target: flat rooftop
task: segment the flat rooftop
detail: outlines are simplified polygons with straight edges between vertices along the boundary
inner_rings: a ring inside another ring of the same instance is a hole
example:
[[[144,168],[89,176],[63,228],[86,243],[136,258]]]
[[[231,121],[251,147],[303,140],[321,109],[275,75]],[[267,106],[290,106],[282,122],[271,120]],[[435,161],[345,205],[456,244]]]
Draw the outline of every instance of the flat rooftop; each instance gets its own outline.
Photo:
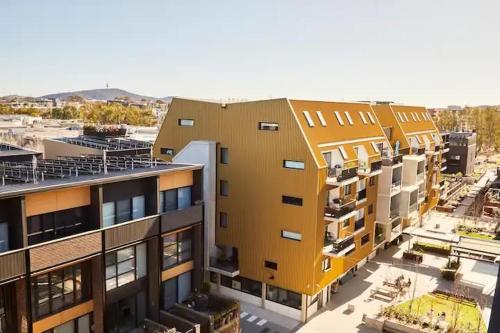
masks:
[[[156,160],[147,155],[121,156],[104,157],[100,155],[87,155],[79,157],[62,157],[55,159],[39,159],[34,162],[0,162],[0,197],[11,197],[27,193],[57,189],[77,186],[101,184],[147,177],[176,171],[201,169],[203,165],[187,164],[175,164]]]
[[[65,143],[77,145],[101,150],[110,151],[116,151],[121,150],[151,148],[152,144],[148,142],[136,140],[132,139],[128,137],[102,137],[83,135],[76,137],[67,137],[51,139],[51,140],[65,142]]]
[[[0,157],[9,156],[30,155],[35,154],[39,154],[38,152],[20,147],[15,145],[0,142]]]

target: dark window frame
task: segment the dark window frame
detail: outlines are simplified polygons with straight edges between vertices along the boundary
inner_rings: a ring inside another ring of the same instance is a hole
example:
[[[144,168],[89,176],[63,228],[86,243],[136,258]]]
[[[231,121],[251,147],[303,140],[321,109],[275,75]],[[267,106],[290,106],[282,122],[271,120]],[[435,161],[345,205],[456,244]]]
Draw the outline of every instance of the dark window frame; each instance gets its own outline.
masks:
[[[174,153],[176,151],[172,148],[165,147],[161,147],[160,150],[160,154],[170,156],[174,156]]]
[[[373,206],[373,204],[371,204],[368,206],[368,210],[367,214],[372,214],[374,209]]]
[[[270,269],[274,270],[278,270],[278,263],[272,261],[266,260],[264,262],[264,267]]]
[[[73,324],[73,332],[77,333],[78,331],[79,333],[79,325],[78,323],[79,319],[84,318],[82,317],[88,316],[89,318],[89,323],[88,332],[93,332],[92,328],[94,324],[93,321],[93,312],[91,312],[77,318],[70,320]],[[64,323],[58,326],[42,332],[43,333],[54,333],[56,328],[63,325],[67,323],[67,322]]]
[[[296,160],[283,160],[283,168],[294,170],[305,170],[305,162]],[[292,167],[286,165],[287,162],[291,162],[302,163],[303,167],[302,168]]]
[[[282,195],[282,203],[296,206],[303,206],[303,198],[290,196],[284,195]]]
[[[192,228],[175,233],[166,235],[165,234],[162,238],[162,270],[167,270],[189,261],[193,260],[194,256],[193,250],[193,239],[194,237]],[[188,240],[189,247],[187,250],[182,248],[182,243],[179,242],[186,241]],[[175,241],[167,243],[164,241],[168,238],[173,236],[175,237]],[[166,262],[170,258],[175,258],[175,263],[167,265]],[[166,255],[166,249],[174,249],[174,251],[171,251],[172,255]],[[185,254],[189,254],[188,256],[184,257]]]
[[[258,123],[258,130],[264,131],[268,131],[275,132],[279,130],[279,123],[275,122],[267,121],[262,121]],[[269,126],[270,125],[272,126]]]
[[[130,283],[146,277],[147,277],[148,268],[147,259],[147,244],[143,243],[133,245],[118,249],[111,252],[106,253],[105,258],[105,279],[104,283],[106,292],[125,286]],[[146,275],[142,277],[138,277],[138,264],[137,247],[142,244],[145,244],[146,248],[146,257],[144,258],[146,266]],[[133,248],[133,258],[127,258],[118,262],[118,252],[129,248]],[[118,285],[120,277],[126,274],[129,274],[130,272],[134,272],[134,280],[124,284]],[[133,259],[133,268],[125,272],[119,273],[119,264],[124,263]],[[114,266],[115,270],[115,275],[109,278],[106,276],[107,268]],[[115,279],[115,287],[108,289],[107,281]],[[107,260],[108,257],[114,256],[114,259],[112,263],[108,265]]]
[[[375,179],[376,177],[377,176],[373,176],[369,178],[369,186],[374,186],[376,183]]]
[[[226,180],[220,180],[219,185],[219,195],[224,197],[228,197],[230,192],[229,191],[229,182]]]
[[[182,189],[186,188],[190,188],[191,194],[190,206],[194,205],[193,204],[193,198],[192,190],[193,190],[192,186],[184,186],[182,187],[165,190],[159,192],[159,196],[162,197],[159,204],[161,205],[159,208],[160,213],[166,213],[164,212],[179,210],[179,190]],[[175,208],[167,209],[166,208],[167,201],[165,197],[167,192],[173,193],[175,190],[176,196]]]
[[[262,282],[247,278],[241,276],[237,276],[233,278],[224,275],[220,275],[220,282],[222,286],[236,290],[251,295],[261,298],[262,296]],[[233,287],[233,281],[236,281],[240,283],[240,289]],[[257,287],[258,284],[258,289]]]
[[[298,293],[288,290],[275,286],[268,284],[266,286],[266,300],[270,301],[287,306],[293,308],[300,310],[301,310],[302,306],[302,295]],[[277,294],[281,291],[285,292],[287,296],[289,295],[294,297],[296,299],[294,300],[300,299],[300,304],[294,304],[291,302],[284,302],[274,297],[270,297],[270,288],[272,288],[276,290]]]
[[[369,233],[367,234],[362,237],[361,236],[360,242],[361,246],[365,245],[365,244],[369,243],[370,239],[370,235]]]
[[[220,212],[219,215],[219,227],[224,228],[228,228],[228,214],[225,212]]]
[[[229,149],[226,147],[220,147],[220,164],[229,164]]]
[[[185,127],[194,127],[195,125],[195,120],[191,118],[179,118],[178,121],[178,126]],[[183,121],[188,121],[193,123],[190,124],[182,124]]]

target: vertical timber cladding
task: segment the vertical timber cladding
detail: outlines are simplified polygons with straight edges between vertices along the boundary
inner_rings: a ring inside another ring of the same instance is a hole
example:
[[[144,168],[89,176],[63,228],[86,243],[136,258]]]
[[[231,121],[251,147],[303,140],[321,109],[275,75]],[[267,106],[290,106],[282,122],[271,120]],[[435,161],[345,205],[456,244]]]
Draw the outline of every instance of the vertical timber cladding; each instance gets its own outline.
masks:
[[[317,166],[287,100],[283,99],[228,104],[224,107],[219,103],[174,99],[162,127],[154,147],[156,156],[160,156],[160,147],[173,148],[176,154],[192,140],[208,140],[217,141],[220,147],[228,148],[229,165],[217,164],[217,184],[221,180],[227,180],[229,185],[229,197],[217,197],[217,217],[221,211],[228,214],[229,228],[220,228],[216,222],[216,240],[218,245],[232,246],[238,249],[238,256],[241,275],[298,292],[312,294],[313,285],[314,263],[322,246],[323,236],[319,237],[316,226],[318,222],[317,207],[318,196]],[[282,195],[294,196],[303,198],[303,206],[286,205],[281,202]],[[305,170],[283,169],[283,160],[304,161]],[[302,242],[281,238],[281,229],[302,233]],[[278,122],[279,131],[263,131],[258,129],[258,122]],[[194,127],[179,127],[177,121],[182,118],[194,119]],[[264,268],[264,260],[274,261],[279,265],[276,271]]]
[[[62,210],[89,205],[90,205],[90,186],[85,186],[81,187],[77,187],[66,189],[26,194],[25,199],[25,208],[27,217]]]
[[[171,173],[164,174],[159,176],[159,191],[163,191],[176,188],[184,187],[193,185],[193,171],[189,170],[187,171],[183,171]]]

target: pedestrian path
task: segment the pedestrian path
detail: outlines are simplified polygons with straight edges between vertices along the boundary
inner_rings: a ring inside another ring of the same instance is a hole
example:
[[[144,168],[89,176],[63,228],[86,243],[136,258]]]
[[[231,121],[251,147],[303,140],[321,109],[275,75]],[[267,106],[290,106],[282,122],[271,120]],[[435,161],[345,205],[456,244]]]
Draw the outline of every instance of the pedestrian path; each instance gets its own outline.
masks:
[[[240,324],[243,333],[288,333],[294,331],[299,322],[284,316],[271,312],[259,307],[241,301]]]

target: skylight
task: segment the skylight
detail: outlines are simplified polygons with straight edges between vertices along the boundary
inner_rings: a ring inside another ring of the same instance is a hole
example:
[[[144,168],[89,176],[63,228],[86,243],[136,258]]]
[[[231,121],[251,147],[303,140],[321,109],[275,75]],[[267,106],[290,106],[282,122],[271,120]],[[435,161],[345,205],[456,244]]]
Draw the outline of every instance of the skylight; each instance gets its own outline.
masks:
[[[312,118],[309,113],[308,111],[303,111],[304,116],[309,126],[310,127],[314,127],[315,125]]]
[[[353,125],[353,121],[348,111],[346,111],[344,112],[347,119],[350,125]]]
[[[337,119],[340,125],[344,125],[344,123],[338,111],[336,111],[334,112]]]
[[[338,148],[344,160],[347,160],[348,158],[348,156],[343,146],[339,146],[339,148]]]
[[[371,113],[369,112],[367,112],[367,114],[372,124],[375,124],[375,120]]]
[[[325,127],[327,126],[326,122],[321,112],[322,111],[316,111],[317,116],[320,121],[321,125]]]
[[[366,126],[367,122],[367,121],[363,113],[363,112],[360,111],[359,114],[362,121]]]

